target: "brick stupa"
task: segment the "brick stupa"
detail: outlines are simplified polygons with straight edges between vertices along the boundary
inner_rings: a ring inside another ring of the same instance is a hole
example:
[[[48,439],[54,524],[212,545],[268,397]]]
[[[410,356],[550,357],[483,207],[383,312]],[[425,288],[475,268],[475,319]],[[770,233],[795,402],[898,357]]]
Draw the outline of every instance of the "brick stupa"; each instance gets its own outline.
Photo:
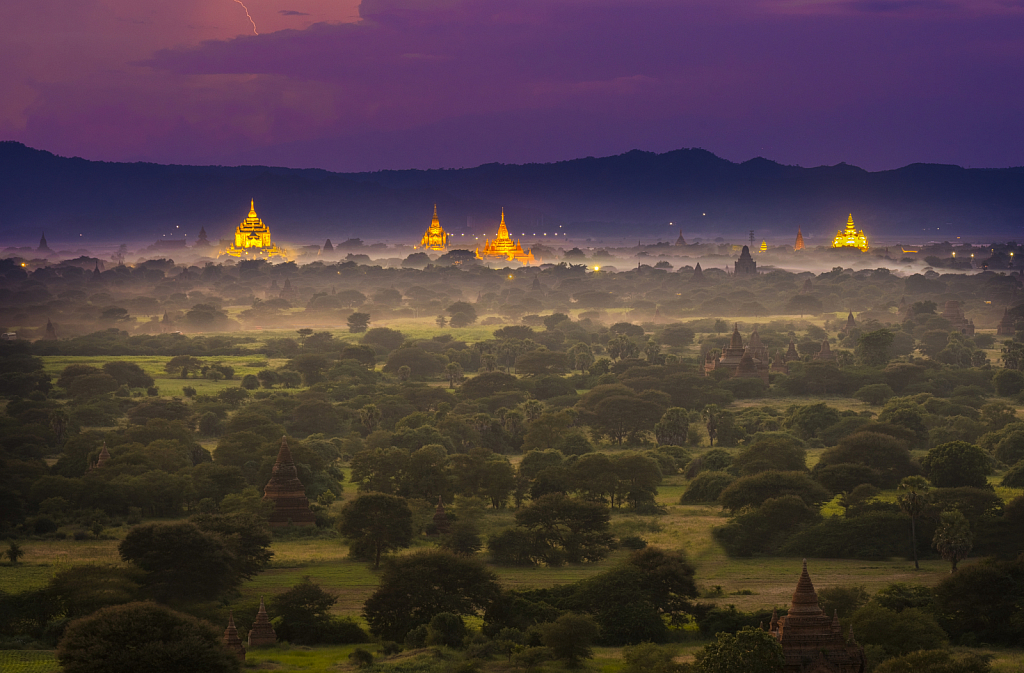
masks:
[[[1004,313],[997,328],[997,336],[1013,336],[1015,333],[1015,316],[1008,313],[1008,309],[1004,307]]]
[[[803,568],[787,616],[779,617],[774,613],[768,631],[781,643],[785,660],[785,673],[862,673],[865,669],[865,656],[863,647],[856,642],[851,631],[848,639],[843,638],[837,612],[833,617],[827,617],[820,606],[804,560]]]
[[[112,458],[104,442],[100,453],[96,461],[90,467],[90,469],[96,469],[101,468]]]
[[[258,613],[250,631],[248,635],[248,647],[250,648],[277,644],[277,635],[270,622],[265,606],[262,596]]]
[[[439,496],[437,505],[433,517],[433,521],[437,534],[441,535],[448,534],[450,531],[449,521],[443,503],[441,496]]]
[[[297,476],[297,471],[285,438],[282,438],[280,449],[270,480],[265,488],[264,500],[274,501],[275,509],[268,519],[269,526],[280,527],[291,525],[300,526],[313,525],[316,521],[310,509],[303,485]]]
[[[244,662],[246,656],[242,641],[238,634],[237,629],[233,620],[233,612],[230,612],[228,624],[223,636],[223,642],[226,648],[233,652]]]

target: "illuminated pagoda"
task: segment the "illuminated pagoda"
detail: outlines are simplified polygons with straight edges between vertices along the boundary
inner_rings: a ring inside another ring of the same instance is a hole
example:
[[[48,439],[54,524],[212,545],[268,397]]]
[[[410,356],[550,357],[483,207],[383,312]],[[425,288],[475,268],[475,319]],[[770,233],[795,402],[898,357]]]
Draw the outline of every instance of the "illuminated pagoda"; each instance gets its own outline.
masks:
[[[803,238],[801,229],[798,227],[798,232],[795,243],[794,247],[794,251],[799,250],[803,250],[805,246]]]
[[[766,240],[763,240],[761,245],[759,249],[760,252],[764,252],[767,251],[768,247]]]
[[[483,248],[478,247],[475,252],[478,259],[487,259],[502,258],[508,261],[516,261],[528,266],[535,261],[532,251],[525,252],[518,241],[513,241],[509,235],[505,222],[503,209],[497,237],[492,241],[486,239]]]
[[[851,212],[848,219],[845,230],[838,230],[832,245],[833,248],[857,248],[862,251],[869,251],[868,242],[863,230],[856,230]]]
[[[421,244],[422,248],[428,250],[443,251],[448,249],[448,235],[440,225],[437,213],[437,207],[435,203],[434,208],[433,218],[429,227],[422,239]]]
[[[258,216],[254,207],[254,200],[252,200],[248,216],[236,228],[233,244],[228,246],[221,254],[229,256],[247,258],[263,258],[279,256],[285,256],[285,252],[272,243],[269,228]]]

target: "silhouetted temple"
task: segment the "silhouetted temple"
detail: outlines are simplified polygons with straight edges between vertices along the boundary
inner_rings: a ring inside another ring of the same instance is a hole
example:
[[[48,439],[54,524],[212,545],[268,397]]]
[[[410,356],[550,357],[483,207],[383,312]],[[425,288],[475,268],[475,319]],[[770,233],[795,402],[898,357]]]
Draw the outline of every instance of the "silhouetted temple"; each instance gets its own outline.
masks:
[[[742,338],[738,330],[738,325],[734,325],[734,330],[729,346],[723,349],[721,356],[714,358],[710,350],[705,357],[704,372],[705,376],[710,375],[711,370],[722,369],[729,371],[732,377],[743,378],[759,378],[767,385],[769,381],[769,361],[767,348],[764,347],[757,332],[756,327],[751,335],[749,345],[744,347]]]
[[[226,648],[236,654],[240,659],[244,661],[246,655],[242,640],[239,636],[233,620],[233,612],[230,612],[228,624],[223,636],[223,642]]]
[[[852,311],[850,311],[848,317],[846,324],[841,331],[847,334],[856,327],[856,323]]]
[[[830,345],[827,339],[823,339],[821,348],[819,352],[813,356],[815,360],[832,361],[835,359],[835,355],[831,351]]]
[[[686,242],[683,236],[681,229],[675,242],[676,247],[677,246],[685,246]]]
[[[248,648],[277,644],[277,635],[270,622],[265,606],[264,600],[261,596],[260,608],[248,636]]]
[[[785,661],[785,673],[862,673],[865,669],[865,656],[863,647],[856,642],[851,629],[848,639],[843,637],[838,614],[828,618],[821,609],[804,560],[802,571],[787,616],[779,617],[774,612],[768,630],[781,644]]]
[[[972,337],[975,335],[975,327],[973,321],[966,318],[964,313],[958,301],[950,300],[945,303],[941,316],[949,321],[953,329],[965,336]]]
[[[56,253],[53,250],[49,248],[47,241],[45,237],[45,233],[42,232],[39,245],[36,251],[36,253],[42,256],[52,255]]]
[[[103,467],[111,458],[111,456],[104,442],[100,453],[95,463],[90,466],[91,469],[98,469]]]
[[[45,330],[44,340],[56,340],[57,338],[56,332],[55,328],[50,320],[48,318]]]
[[[1004,313],[1000,322],[997,328],[997,335],[1002,336],[1013,336],[1015,333],[1015,316],[1009,314],[1007,308],[1004,308]]]
[[[796,361],[800,360],[800,356],[796,348],[796,345],[792,338],[789,343],[787,352],[785,356],[785,360],[788,364],[788,362]]]
[[[690,279],[692,283],[693,282],[702,282],[704,279],[704,274],[699,262],[695,266],[693,273]]]
[[[734,264],[734,273],[737,275],[754,275],[757,273],[756,268],[756,263],[752,258],[748,246],[744,244],[739,258]]]
[[[208,239],[208,235],[206,231],[204,226],[201,226],[200,232],[199,232],[197,240],[193,247],[199,248],[200,247],[210,247],[210,243]]]
[[[284,526],[291,525],[302,526],[313,525],[316,521],[310,509],[303,485],[297,477],[297,471],[285,438],[282,438],[279,454],[273,469],[271,478],[265,488],[264,500],[274,501],[275,508],[267,522],[272,526]]]

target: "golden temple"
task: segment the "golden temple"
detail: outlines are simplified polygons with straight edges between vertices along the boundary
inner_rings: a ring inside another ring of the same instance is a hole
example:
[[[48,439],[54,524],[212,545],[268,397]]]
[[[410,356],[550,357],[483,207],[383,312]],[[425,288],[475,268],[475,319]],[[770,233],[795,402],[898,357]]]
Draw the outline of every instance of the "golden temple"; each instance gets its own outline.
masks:
[[[251,206],[248,216],[236,228],[233,244],[227,247],[221,254],[236,257],[262,257],[285,256],[285,252],[272,243],[269,228],[258,216],[254,208],[254,200],[251,200]]]
[[[448,249],[448,235],[440,225],[437,213],[437,206],[435,203],[434,208],[433,218],[429,227],[422,239],[421,246],[423,249],[440,251]]]
[[[850,247],[859,249],[864,252],[869,250],[868,242],[863,230],[856,230],[851,212],[845,230],[839,230],[833,242],[832,247],[837,248]]]
[[[504,213],[502,209],[501,220],[497,236],[493,241],[486,240],[483,248],[478,247],[475,252],[478,259],[497,258],[503,258],[509,261],[516,261],[528,265],[535,262],[532,251],[524,251],[519,241],[513,242],[509,235],[505,222]]]

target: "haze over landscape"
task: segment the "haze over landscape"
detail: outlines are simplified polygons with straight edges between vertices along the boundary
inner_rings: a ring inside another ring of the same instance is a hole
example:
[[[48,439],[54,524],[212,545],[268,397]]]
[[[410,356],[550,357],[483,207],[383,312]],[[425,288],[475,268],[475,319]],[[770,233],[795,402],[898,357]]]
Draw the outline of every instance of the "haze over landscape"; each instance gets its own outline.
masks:
[[[180,0],[0,2],[0,508],[0,670],[4,673],[337,673],[563,673],[1017,673],[1024,670],[1024,138],[1024,4],[1019,0],[587,0]]]

